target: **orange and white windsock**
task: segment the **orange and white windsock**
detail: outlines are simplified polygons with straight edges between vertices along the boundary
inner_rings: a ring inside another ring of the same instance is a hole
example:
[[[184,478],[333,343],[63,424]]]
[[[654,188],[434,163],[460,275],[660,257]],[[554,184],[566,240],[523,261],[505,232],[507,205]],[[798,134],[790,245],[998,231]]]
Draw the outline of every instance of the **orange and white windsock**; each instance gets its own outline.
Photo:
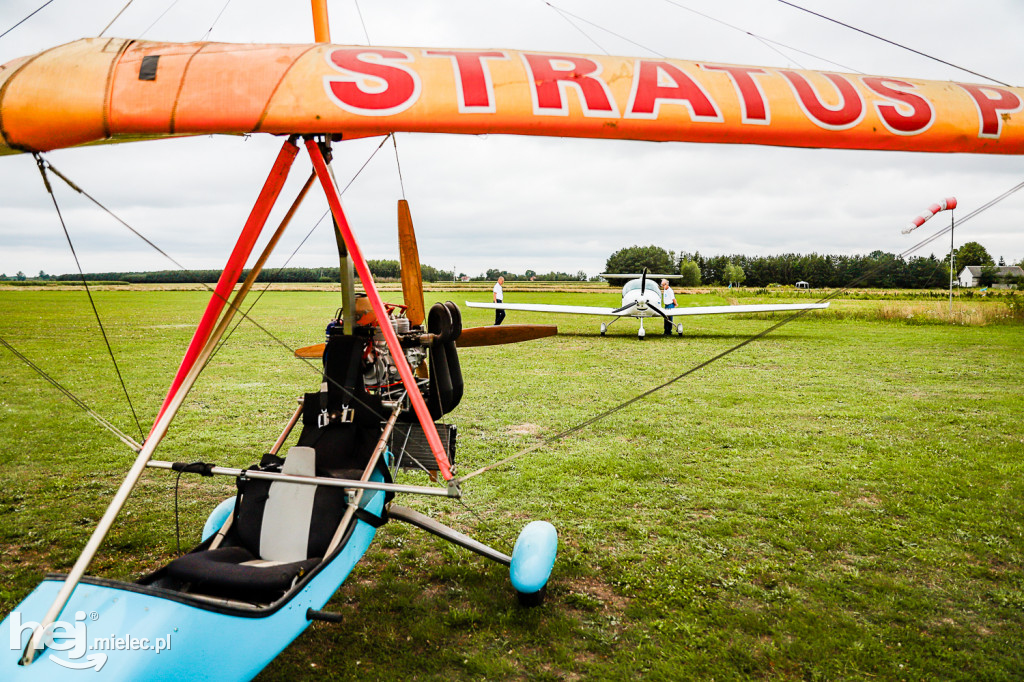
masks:
[[[957,205],[957,200],[953,197],[948,197],[938,203],[930,205],[927,210],[912,220],[910,225],[901,232],[904,234],[908,234],[922,225],[928,220],[941,211],[955,209]]]

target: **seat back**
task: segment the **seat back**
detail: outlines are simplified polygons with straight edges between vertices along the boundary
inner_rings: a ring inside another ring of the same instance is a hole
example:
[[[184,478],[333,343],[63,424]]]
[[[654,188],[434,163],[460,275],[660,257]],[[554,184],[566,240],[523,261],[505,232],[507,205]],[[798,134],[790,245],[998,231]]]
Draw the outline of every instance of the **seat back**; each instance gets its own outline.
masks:
[[[265,560],[290,562],[308,559],[308,542],[310,527],[313,521],[313,509],[317,486],[279,481],[272,481],[264,508],[259,541],[259,556]],[[291,447],[282,467],[282,473],[294,475],[316,476],[315,449],[307,447]]]
[[[293,562],[323,556],[340,522],[347,503],[345,490],[339,487],[311,485],[280,481],[248,479],[241,487],[236,509],[237,534],[242,545],[254,555],[264,560],[279,562]],[[316,451],[311,447],[294,446],[290,449],[280,472],[287,474],[307,476],[316,476]]]

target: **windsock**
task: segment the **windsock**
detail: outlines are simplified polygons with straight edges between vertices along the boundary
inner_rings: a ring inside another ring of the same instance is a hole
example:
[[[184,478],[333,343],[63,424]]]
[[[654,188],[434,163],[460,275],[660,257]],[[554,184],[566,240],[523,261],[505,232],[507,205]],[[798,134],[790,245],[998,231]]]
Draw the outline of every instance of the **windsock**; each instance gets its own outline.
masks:
[[[912,220],[910,225],[901,232],[906,235],[922,225],[940,211],[945,210],[951,210],[956,208],[957,204],[956,198],[952,197],[944,198],[941,202],[929,206],[927,210]]]

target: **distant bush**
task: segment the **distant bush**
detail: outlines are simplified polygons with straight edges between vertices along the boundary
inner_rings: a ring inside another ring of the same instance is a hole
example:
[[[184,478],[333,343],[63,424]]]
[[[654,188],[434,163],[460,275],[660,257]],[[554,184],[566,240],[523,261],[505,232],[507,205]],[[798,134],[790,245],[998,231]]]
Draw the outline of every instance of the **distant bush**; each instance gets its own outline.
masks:
[[[1010,294],[1003,299],[1009,309],[1010,316],[1015,319],[1020,321],[1024,321],[1024,296],[1019,296],[1016,294]]]

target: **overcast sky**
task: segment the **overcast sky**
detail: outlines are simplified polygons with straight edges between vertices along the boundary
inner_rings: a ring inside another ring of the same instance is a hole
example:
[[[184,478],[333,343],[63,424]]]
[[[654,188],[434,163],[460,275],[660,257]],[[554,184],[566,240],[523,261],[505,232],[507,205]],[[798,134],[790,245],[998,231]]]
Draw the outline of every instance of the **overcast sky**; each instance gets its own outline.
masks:
[[[425,263],[475,276],[488,268],[599,273],[613,251],[634,244],[714,254],[840,253],[901,252],[918,240],[899,231],[930,204],[948,195],[959,198],[959,218],[1024,180],[1024,157],[809,150],[748,146],[532,138],[399,134],[397,141],[401,172]],[[538,0],[361,0],[362,21],[351,0],[330,1],[332,43],[367,44],[382,46],[479,47],[648,56],[654,51],[674,58],[984,83],[988,81],[816,18],[775,0],[556,0],[551,4]],[[51,163],[189,268],[221,268],[282,141],[275,137],[168,140],[59,151],[46,154]],[[842,3],[802,0],[797,4],[1012,85],[1024,85],[1024,4],[1017,0],[933,0],[927,4],[873,0]],[[313,40],[309,2],[302,0],[136,0],[105,35],[156,40],[301,43]],[[56,214],[30,156],[0,157],[0,273],[76,272]],[[165,269],[175,266],[64,186],[57,186],[58,199],[85,271]],[[397,258],[395,203],[403,196],[394,149],[389,140],[344,195],[351,222],[368,258]],[[101,32],[125,0],[57,0],[0,40],[0,62]],[[956,230],[956,244],[975,240],[1009,263],[1024,259],[1024,190]],[[327,209],[320,195],[307,201],[270,265],[282,265]],[[336,265],[334,241],[326,220],[291,260],[292,266]],[[334,150],[339,183],[346,184],[381,142],[372,139],[344,142]],[[33,11],[43,0],[6,0],[0,4],[0,33]],[[301,155],[285,197],[293,195],[310,170]],[[918,231],[929,235],[949,220],[944,214]],[[948,238],[919,254],[948,254]]]

